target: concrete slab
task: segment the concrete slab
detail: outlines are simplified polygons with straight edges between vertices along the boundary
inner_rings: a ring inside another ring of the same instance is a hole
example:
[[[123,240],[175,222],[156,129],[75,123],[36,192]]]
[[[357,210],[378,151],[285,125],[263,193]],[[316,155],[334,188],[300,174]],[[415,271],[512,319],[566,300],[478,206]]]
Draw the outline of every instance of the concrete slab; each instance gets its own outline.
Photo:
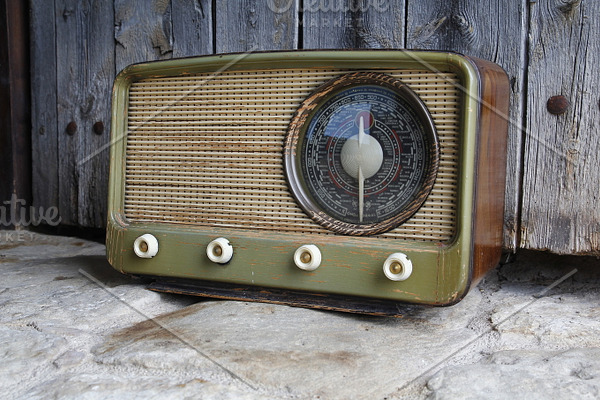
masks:
[[[0,239],[0,393],[3,398],[179,398],[186,397],[216,399],[368,399],[563,398],[598,398],[600,387],[600,260],[588,257],[561,257],[524,251],[515,262],[495,270],[459,304],[446,308],[403,306],[404,319],[371,317],[266,304],[209,300],[146,291],[144,281],[119,274],[104,259],[104,246],[90,241],[25,232],[4,232]]]

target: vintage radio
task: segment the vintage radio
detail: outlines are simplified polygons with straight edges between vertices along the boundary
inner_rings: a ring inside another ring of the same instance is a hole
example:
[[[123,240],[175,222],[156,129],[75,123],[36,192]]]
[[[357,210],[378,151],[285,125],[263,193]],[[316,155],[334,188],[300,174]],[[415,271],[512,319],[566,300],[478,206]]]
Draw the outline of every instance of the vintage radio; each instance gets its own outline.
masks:
[[[155,277],[150,289],[222,298],[275,302],[303,306],[386,315],[399,314],[398,302],[449,305],[461,300],[472,284],[499,261],[501,248],[509,87],[505,71],[491,62],[446,52],[380,50],[348,51],[339,50],[216,55],[131,65],[118,75],[113,90],[112,138],[107,255],[112,266],[123,273]]]

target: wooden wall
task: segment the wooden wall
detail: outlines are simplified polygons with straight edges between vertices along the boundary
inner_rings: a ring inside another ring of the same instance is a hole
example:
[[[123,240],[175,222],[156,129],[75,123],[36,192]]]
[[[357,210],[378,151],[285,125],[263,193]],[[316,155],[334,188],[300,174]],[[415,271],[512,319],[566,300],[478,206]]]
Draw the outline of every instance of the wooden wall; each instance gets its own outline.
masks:
[[[30,190],[31,170],[30,116],[29,111],[30,98],[29,79],[29,59],[28,48],[22,45],[28,42],[28,35],[29,31],[26,4],[7,0],[0,0],[0,229],[13,229],[22,224],[20,209],[18,214],[12,215],[13,211],[9,203],[13,198],[31,205],[31,194]],[[24,220],[29,220],[27,214]]]
[[[85,227],[103,227],[106,215],[111,85],[116,73],[130,63],[203,54],[257,50],[331,48],[410,48],[452,50],[494,61],[505,68],[511,81],[510,135],[506,185],[505,248],[519,247],[575,254],[600,254],[599,159],[598,123],[600,116],[598,86],[600,1],[592,0],[492,0],[477,2],[466,0],[215,0],[31,0],[30,5],[32,89],[33,202],[38,208],[59,205],[63,223]],[[560,95],[571,105],[560,115],[550,113],[546,107],[549,97]]]

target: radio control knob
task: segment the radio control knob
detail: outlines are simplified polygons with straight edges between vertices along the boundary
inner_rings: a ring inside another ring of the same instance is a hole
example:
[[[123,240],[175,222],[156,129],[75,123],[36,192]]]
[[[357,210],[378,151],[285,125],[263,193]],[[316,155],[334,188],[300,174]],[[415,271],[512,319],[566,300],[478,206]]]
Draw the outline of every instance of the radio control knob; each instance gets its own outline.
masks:
[[[295,251],[294,256],[294,261],[296,266],[301,269],[307,271],[313,271],[319,267],[321,262],[321,253],[319,249],[316,245],[309,244],[301,246]]]
[[[134,242],[133,248],[136,255],[141,258],[151,258],[155,256],[158,252],[159,246],[158,241],[154,235],[150,234],[143,234],[137,238]]]
[[[212,262],[222,264],[228,263],[231,259],[233,255],[233,248],[229,241],[225,238],[221,237],[214,240],[209,243],[206,249],[207,256]]]
[[[412,272],[412,263],[406,254],[398,252],[399,253],[394,253],[389,256],[384,263],[383,268],[384,273],[387,278],[393,281],[403,281],[409,278]]]

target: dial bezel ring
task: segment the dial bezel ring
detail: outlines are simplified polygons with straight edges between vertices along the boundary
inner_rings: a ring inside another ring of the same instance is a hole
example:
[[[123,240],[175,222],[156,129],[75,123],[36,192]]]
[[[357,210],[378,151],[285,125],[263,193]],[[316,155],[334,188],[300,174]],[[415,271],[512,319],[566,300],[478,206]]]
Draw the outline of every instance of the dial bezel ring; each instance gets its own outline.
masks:
[[[303,101],[292,118],[287,131],[284,146],[284,170],[289,189],[299,205],[312,220],[331,231],[340,234],[361,236],[382,233],[390,230],[402,224],[412,217],[423,204],[432,190],[436,178],[439,165],[440,146],[434,121],[422,100],[404,83],[399,79],[383,73],[375,72],[353,72],[344,74],[332,79],[318,88]],[[423,128],[427,151],[423,177],[417,191],[413,195],[411,199],[401,211],[393,216],[378,222],[362,224],[356,224],[342,221],[328,214],[315,200],[305,184],[300,164],[301,160],[300,149],[305,138],[308,127],[313,117],[327,101],[341,91],[360,85],[380,86],[391,90],[401,98],[407,102],[416,115]]]

